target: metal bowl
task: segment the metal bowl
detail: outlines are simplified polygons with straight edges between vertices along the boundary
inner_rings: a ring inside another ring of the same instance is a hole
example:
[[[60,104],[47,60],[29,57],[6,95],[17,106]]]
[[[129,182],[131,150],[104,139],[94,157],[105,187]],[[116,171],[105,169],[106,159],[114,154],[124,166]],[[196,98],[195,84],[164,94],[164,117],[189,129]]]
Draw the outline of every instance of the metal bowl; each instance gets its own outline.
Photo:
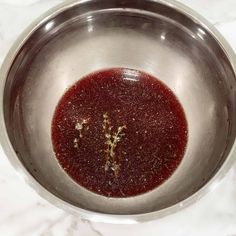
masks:
[[[1,71],[0,100],[1,104],[0,125],[1,131],[0,135],[2,145],[9,159],[19,172],[38,193],[54,204],[90,220],[117,223],[131,223],[155,219],[174,212],[194,202],[210,189],[226,172],[232,165],[234,159],[233,154],[235,147],[234,143],[236,134],[236,76],[232,50],[221,36],[208,22],[191,10],[176,2],[163,0],[84,0],[64,3],[47,13],[27,29],[14,45],[7,57]],[[51,141],[51,122],[55,107],[66,89],[83,76],[97,70],[111,67],[127,67],[147,72],[157,77],[170,87],[178,97],[184,108],[189,126],[189,138],[185,157],[176,171],[164,184],[150,192],[135,197],[123,198],[109,198],[92,193],[75,183],[62,169],[54,156]]]

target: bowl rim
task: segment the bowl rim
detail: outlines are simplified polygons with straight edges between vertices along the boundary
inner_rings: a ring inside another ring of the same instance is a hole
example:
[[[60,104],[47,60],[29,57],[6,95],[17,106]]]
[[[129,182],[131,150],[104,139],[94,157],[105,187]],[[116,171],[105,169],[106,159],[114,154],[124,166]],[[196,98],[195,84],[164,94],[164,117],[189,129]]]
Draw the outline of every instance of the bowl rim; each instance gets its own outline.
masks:
[[[20,177],[23,177],[24,181],[29,185],[43,198],[54,205],[84,219],[98,222],[118,224],[131,224],[148,221],[161,218],[168,215],[173,214],[196,202],[206,194],[215,188],[233,165],[236,159],[233,154],[236,153],[236,144],[235,140],[227,157],[222,165],[210,180],[192,195],[178,203],[166,208],[154,212],[129,215],[122,215],[103,213],[83,209],[73,205],[61,199],[53,194],[39,183],[27,170],[20,161],[12,145],[8,136],[4,119],[3,100],[5,84],[11,66],[20,49],[35,30],[49,19],[67,9],[79,4],[92,1],[92,0],[70,0],[63,3],[59,4],[47,11],[31,23],[16,40],[4,60],[1,67],[0,72],[0,143],[4,153]],[[185,5],[174,0],[147,0],[156,3],[161,3],[181,12],[190,18],[197,21],[202,26],[212,35],[224,51],[233,69],[236,78],[236,58],[233,49],[215,27],[203,17],[193,10]]]

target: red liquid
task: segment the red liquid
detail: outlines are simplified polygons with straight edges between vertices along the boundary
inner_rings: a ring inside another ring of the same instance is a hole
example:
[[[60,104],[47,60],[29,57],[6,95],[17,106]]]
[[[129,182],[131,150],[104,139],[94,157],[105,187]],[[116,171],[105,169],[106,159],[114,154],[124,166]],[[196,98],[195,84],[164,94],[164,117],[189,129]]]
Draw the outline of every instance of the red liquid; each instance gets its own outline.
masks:
[[[187,123],[183,109],[176,97],[164,84],[148,74],[134,70],[126,69],[110,69],[91,74],[79,81],[67,91],[60,101],[55,112],[52,124],[52,140],[57,159],[65,171],[78,183],[87,189],[99,194],[111,197],[127,197],[137,195],[151,190],[158,186],[171,176],[181,162],[185,151],[187,140]]]

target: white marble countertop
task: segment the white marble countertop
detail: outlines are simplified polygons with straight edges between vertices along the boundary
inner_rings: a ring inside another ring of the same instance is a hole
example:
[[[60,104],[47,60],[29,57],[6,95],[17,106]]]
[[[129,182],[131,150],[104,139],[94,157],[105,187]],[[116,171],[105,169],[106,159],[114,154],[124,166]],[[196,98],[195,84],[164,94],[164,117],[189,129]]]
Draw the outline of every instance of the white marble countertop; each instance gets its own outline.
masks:
[[[146,235],[151,236],[157,235],[162,236],[200,236],[236,236],[236,166],[232,169],[219,185],[196,204],[176,214],[152,222],[134,225],[115,225],[89,222],[81,220],[55,207],[48,203],[40,197],[16,175],[15,170],[10,166],[0,146],[0,236],[70,236],[74,235],[97,236],[123,235],[136,236]],[[25,27],[34,19],[51,7],[63,1],[61,0],[0,0],[0,65],[12,43]],[[236,0],[180,0],[184,3],[196,10],[216,26],[222,33],[236,51]]]

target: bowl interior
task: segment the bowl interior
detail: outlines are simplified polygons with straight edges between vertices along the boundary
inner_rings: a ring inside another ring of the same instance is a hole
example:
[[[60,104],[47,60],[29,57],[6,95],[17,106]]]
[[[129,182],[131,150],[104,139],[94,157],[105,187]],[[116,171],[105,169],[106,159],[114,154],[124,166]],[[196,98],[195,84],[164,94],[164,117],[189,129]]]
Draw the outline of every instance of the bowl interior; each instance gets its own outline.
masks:
[[[180,202],[192,195],[211,179],[224,162],[235,138],[235,90],[236,86],[234,73],[226,54],[217,41],[206,28],[200,24],[197,20],[187,16],[176,8],[155,1],[120,1],[100,0],[98,1],[84,1],[79,4],[73,4],[56,13],[42,22],[31,32],[18,52],[6,79],[4,94],[4,117],[7,130],[12,145],[20,160],[28,171],[39,183],[53,194],[77,207],[105,213],[122,214],[134,214],[151,212],[166,208]],[[119,198],[107,198],[88,191],[77,184],[61,169],[53,152],[51,140],[51,121],[57,103],[68,87],[85,75],[97,70],[112,67],[126,67],[140,70],[152,74],[171,88],[179,99],[185,111],[189,128],[189,138],[186,152],[183,160],[177,170],[164,184],[150,192],[138,196],[123,199]]]

